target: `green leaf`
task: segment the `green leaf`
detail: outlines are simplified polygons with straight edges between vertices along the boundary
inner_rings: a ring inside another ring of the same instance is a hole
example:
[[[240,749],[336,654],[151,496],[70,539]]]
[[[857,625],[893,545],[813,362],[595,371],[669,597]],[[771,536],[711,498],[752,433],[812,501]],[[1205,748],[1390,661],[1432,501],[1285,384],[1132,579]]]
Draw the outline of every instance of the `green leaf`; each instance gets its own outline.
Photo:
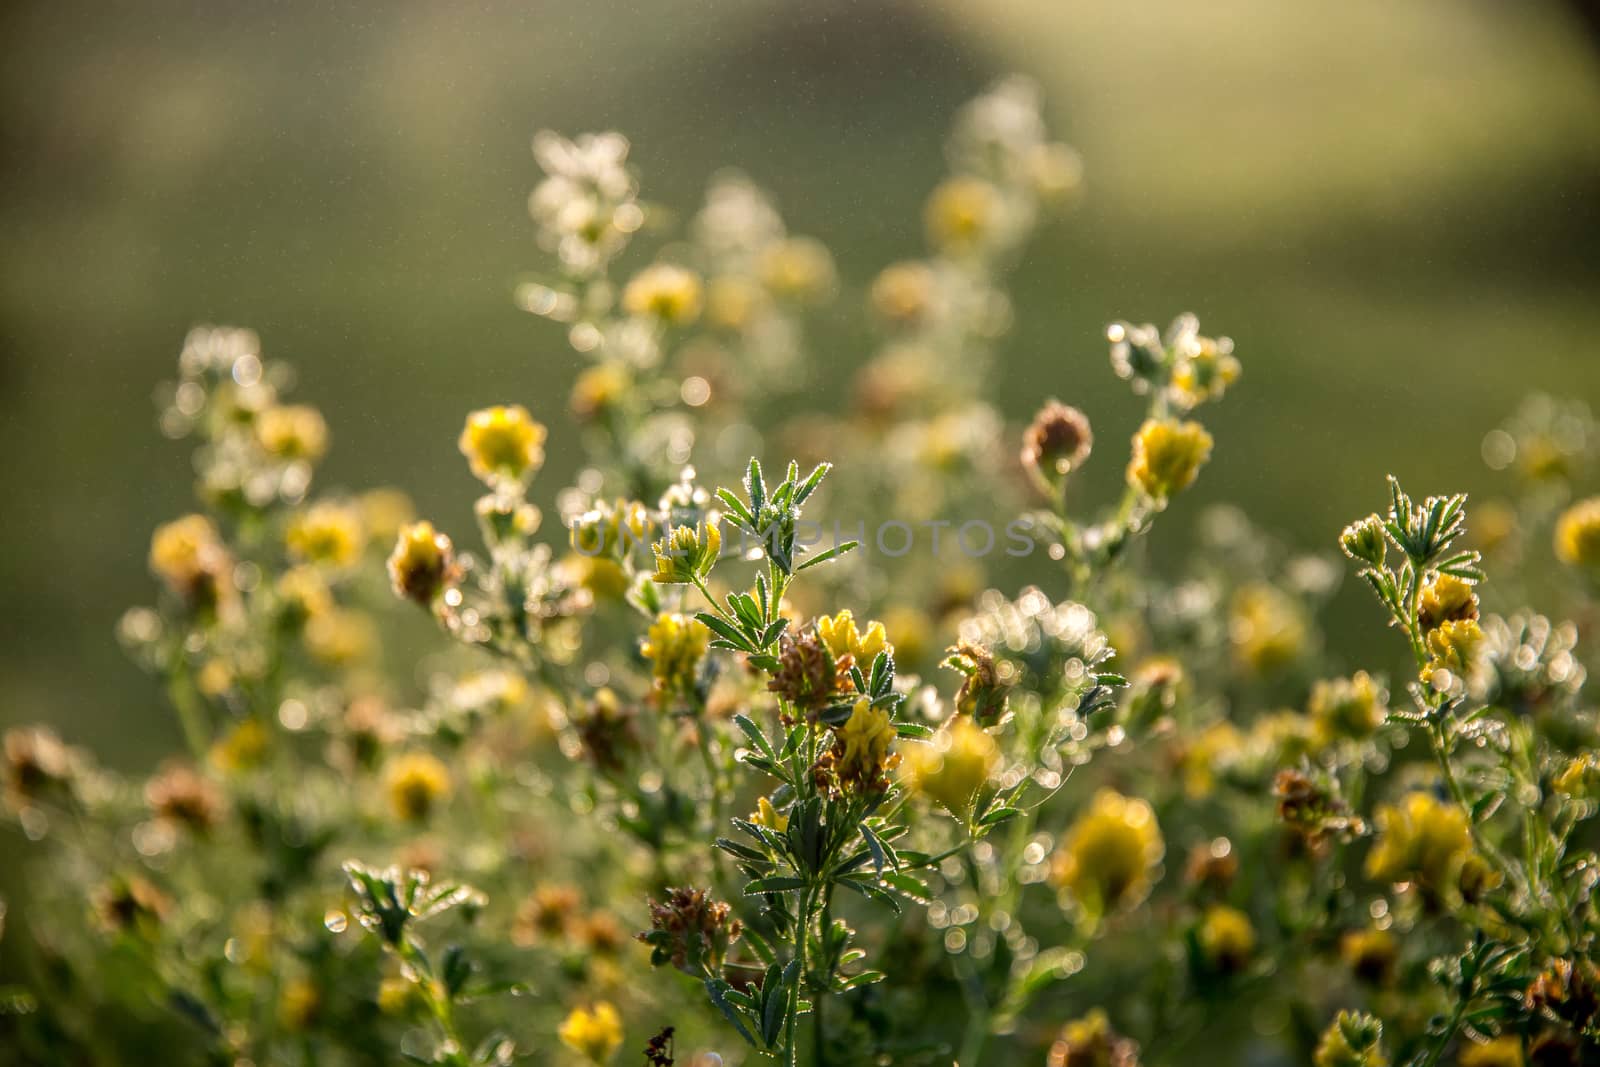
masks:
[[[795,569],[796,573],[821,564],[842,556],[859,546],[859,541],[846,541],[810,558],[803,562]]]
[[[711,1001],[752,1047],[761,1047],[755,1038],[749,1031],[732,1005],[727,1001],[726,996],[731,988],[728,983],[721,979],[706,979],[705,986],[708,996]]]
[[[708,612],[701,612],[696,615],[696,619],[738,651],[758,651],[751,644],[746,636],[742,634],[724,619]]]
[[[790,892],[804,889],[807,884],[806,879],[789,876],[773,876],[751,881],[744,886],[743,891],[744,896],[755,896],[770,893]]]
[[[996,808],[986,813],[979,822],[980,826],[991,827],[1004,822],[1021,814],[1021,810],[1015,807],[1005,806]]]
[[[825,462],[818,464],[802,483],[796,491],[794,501],[797,506],[804,503],[832,468],[832,464]]]

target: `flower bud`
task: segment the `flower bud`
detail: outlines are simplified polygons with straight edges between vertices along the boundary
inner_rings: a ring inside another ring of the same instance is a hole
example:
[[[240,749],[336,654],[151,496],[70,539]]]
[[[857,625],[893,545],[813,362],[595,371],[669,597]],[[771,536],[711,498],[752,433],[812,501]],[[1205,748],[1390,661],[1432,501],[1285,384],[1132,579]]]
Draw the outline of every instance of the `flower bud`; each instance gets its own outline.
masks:
[[[1077,409],[1052,400],[1041,409],[1025,433],[1021,459],[1028,472],[1049,495],[1058,494],[1066,476],[1079,467],[1089,456],[1093,440],[1092,432],[1088,419]]]
[[[1387,537],[1381,521],[1376,515],[1370,515],[1345,527],[1340,536],[1340,546],[1347,556],[1358,562],[1362,562],[1376,568],[1381,568],[1385,562],[1387,550]]]
[[[1373,1016],[1365,1013],[1342,1011],[1324,1033],[1316,1048],[1313,1061],[1316,1067],[1388,1067],[1389,1061],[1382,1044],[1382,1022]]]
[[[652,545],[655,558],[654,582],[664,584],[685,584],[705,579],[720,556],[721,534],[713,517],[703,522],[695,525],[681,525],[670,528],[666,535]]]
[[[452,569],[453,549],[449,536],[435,530],[431,523],[424,520],[405,527],[400,533],[395,547],[386,564],[393,588],[398,595],[428,605],[447,583]]]

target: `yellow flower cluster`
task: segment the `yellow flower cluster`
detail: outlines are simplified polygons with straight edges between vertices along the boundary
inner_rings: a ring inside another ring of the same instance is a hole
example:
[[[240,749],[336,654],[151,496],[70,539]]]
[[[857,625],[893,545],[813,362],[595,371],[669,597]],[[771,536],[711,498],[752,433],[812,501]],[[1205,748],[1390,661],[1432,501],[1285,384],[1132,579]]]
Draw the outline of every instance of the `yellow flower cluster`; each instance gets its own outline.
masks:
[[[886,651],[893,656],[893,647],[888,641],[884,624],[870,620],[864,632],[859,629],[851,611],[845,608],[835,615],[819,617],[816,622],[817,633],[836,660],[847,654],[852,656],[855,664],[868,671],[878,654]]]
[[[196,607],[216,607],[232,590],[232,560],[214,525],[204,515],[192,514],[165,524],[157,529],[152,538],[149,559],[151,571],[176,594]]]
[[[958,818],[965,819],[971,810],[974,798],[979,789],[989,781],[1000,761],[1000,752],[995,740],[966,716],[957,716],[937,733],[930,744],[910,745],[905,752],[905,773],[912,789],[942,805]]]
[[[427,752],[409,752],[397,756],[390,764],[386,772],[384,782],[391,808],[399,819],[409,822],[421,822],[429,816],[439,801],[447,797],[451,789],[451,778],[448,770],[440,760]]]
[[[1349,678],[1319,681],[1313,686],[1307,711],[1314,725],[1318,744],[1325,745],[1341,740],[1361,740],[1369,737],[1387,718],[1386,692],[1367,672],[1359,671]]]
[[[593,1064],[604,1064],[610,1061],[622,1043],[623,1033],[621,1017],[616,1008],[608,1002],[601,1001],[592,1005],[575,1008],[560,1025],[557,1035],[563,1044]]]
[[[358,561],[365,546],[366,538],[361,513],[352,505],[334,502],[320,502],[295,515],[290,521],[285,533],[285,544],[291,556],[301,561],[338,568],[348,567]]]
[[[648,628],[646,639],[641,648],[641,654],[653,664],[652,672],[657,689],[667,694],[685,694],[693,690],[697,669],[709,646],[710,634],[706,627],[696,620],[680,614],[662,612]]]
[[[698,276],[683,267],[667,263],[657,263],[646,268],[629,281],[622,294],[622,307],[631,315],[652,317],[668,325],[688,325],[699,316],[702,299],[702,285]]]
[[[925,209],[925,224],[930,244],[939,249],[954,252],[968,251],[985,245],[995,236],[1003,206],[998,190],[988,182],[972,176],[957,176],[947,180],[937,187],[930,196]]]
[[[1231,973],[1243,970],[1254,953],[1256,945],[1256,934],[1248,916],[1236,908],[1219,904],[1207,908],[1196,932],[1196,939],[1205,960],[1214,970]]]
[[[1201,466],[1209,459],[1214,439],[1198,422],[1169,419],[1149,419],[1143,423],[1133,439],[1133,452],[1127,471],[1128,482],[1153,500],[1162,501],[1193,484]]]
[[[1056,854],[1053,874],[1056,884],[1068,890],[1091,914],[1100,915],[1141,903],[1151,888],[1151,873],[1164,855],[1164,844],[1153,808],[1142,799],[1128,797],[1110,789],[1102,789],[1095,795],[1087,811],[1076,820],[1068,830]]]
[[[1572,566],[1588,569],[1600,568],[1600,495],[1580,501],[1569,508],[1558,519],[1555,534],[1555,552],[1559,559]]]
[[[1398,804],[1381,805],[1376,812],[1377,840],[1366,860],[1366,874],[1374,880],[1395,883],[1416,882],[1431,893],[1452,897],[1458,894],[1471,898],[1494,881],[1491,873],[1473,848],[1467,812],[1459,806],[1422,790],[1407,794]]]
[[[652,580],[662,584],[684,584],[704,579],[719,558],[722,538],[716,521],[712,518],[698,525],[679,525],[670,529],[664,537],[654,543],[652,547],[655,559],[655,569]]]
[[[325,420],[316,408],[306,405],[283,405],[266,408],[257,415],[254,426],[256,441],[267,454],[280,459],[314,462],[326,452],[328,433]]]
[[[542,466],[544,458],[543,447],[546,436],[546,428],[533,419],[525,407],[519,405],[487,407],[470,413],[458,442],[459,449],[467,459],[473,474],[490,485],[521,484]]]

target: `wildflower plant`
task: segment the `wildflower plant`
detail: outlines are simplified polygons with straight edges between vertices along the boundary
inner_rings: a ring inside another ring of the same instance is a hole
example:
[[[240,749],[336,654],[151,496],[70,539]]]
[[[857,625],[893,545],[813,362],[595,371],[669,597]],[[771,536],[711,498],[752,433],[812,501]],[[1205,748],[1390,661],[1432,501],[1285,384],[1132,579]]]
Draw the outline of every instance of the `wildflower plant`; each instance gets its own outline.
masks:
[[[1081,162],[1045,129],[1036,88],[1008,78],[961,111],[920,219],[925,249],[862,286],[876,340],[831,412],[798,410],[820,312],[852,291],[821,242],[795,233],[750,177],[719,173],[681,231],[646,197],[622,135],[537,136],[530,212],[545,267],[518,284],[516,303],[557,330],[579,364],[568,413],[507,400],[466,413],[455,447],[482,493],[461,522],[419,517],[395,490],[324,491],[313,475],[336,439],[251,332],[203,327],[189,335],[161,404],[162,432],[195,442],[196,509],[159,526],[146,553],[156,602],[124,616],[117,635],[171,697],[187,750],[142,779],[115,773],[41,726],[6,733],[3,800],[8,823],[44,852],[25,909],[30,964],[0,997],[0,1032],[25,1062],[121,1062],[154,1035],[196,1062],[564,1063],[1097,1064],[1275,1061],[1330,1064],[1585,1063],[1600,1054],[1594,831],[1600,776],[1586,664],[1593,659],[1594,425],[1580,406],[1536,400],[1485,439],[1484,458],[1513,477],[1513,499],[1468,510],[1465,495],[1412,498],[1391,478],[1386,502],[1314,553],[1292,551],[1226,506],[1197,516],[1190,559],[1157,571],[1136,547],[1202,491],[1219,403],[1242,376],[1233,343],[1182,314],[1165,330],[1123,321],[1107,327],[1111,367],[1145,406],[1118,434],[1058,398],[1013,427],[984,393],[1015,314],[1004,285],[1027,243],[1081,191]],[[895,553],[864,519],[822,537],[823,520],[890,514],[968,545],[976,508],[1001,512],[1025,585],[989,572],[992,553]],[[1342,573],[1337,548],[1376,597],[1394,660],[1347,662],[1348,633],[1324,627]],[[1085,500],[1082,470],[1112,463],[1122,486],[1108,501]],[[543,460],[558,450],[582,457],[571,486],[551,488]]]

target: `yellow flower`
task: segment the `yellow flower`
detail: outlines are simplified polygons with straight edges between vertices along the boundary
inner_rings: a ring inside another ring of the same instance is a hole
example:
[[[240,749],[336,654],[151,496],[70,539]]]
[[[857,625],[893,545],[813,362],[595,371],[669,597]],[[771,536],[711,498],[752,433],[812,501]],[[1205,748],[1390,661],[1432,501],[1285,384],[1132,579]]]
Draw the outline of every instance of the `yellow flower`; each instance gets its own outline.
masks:
[[[1573,759],[1554,779],[1553,786],[1556,792],[1574,799],[1593,800],[1600,796],[1600,760],[1595,753],[1586,753]]]
[[[153,533],[149,557],[150,568],[173,592],[197,607],[214,607],[232,592],[232,560],[215,527],[204,515],[192,514],[163,525]]]
[[[1308,712],[1315,725],[1318,744],[1324,745],[1343,739],[1359,740],[1369,737],[1387,718],[1386,693],[1365,671],[1359,671],[1350,678],[1319,681],[1313,687],[1310,698]]]
[[[672,528],[652,546],[655,559],[654,581],[663,584],[686,584],[706,577],[720,556],[721,536],[717,523],[712,518],[698,525],[680,525]]]
[[[1429,659],[1425,674],[1425,680],[1432,680],[1436,671],[1447,671],[1459,677],[1468,674],[1486,637],[1476,620],[1449,621],[1427,633],[1425,641]]]
[[[1315,1051],[1313,1060],[1315,1067],[1388,1067],[1389,1060],[1382,1046],[1382,1023],[1370,1014],[1341,1011],[1323,1035]]]
[[[277,1010],[280,1023],[287,1030],[297,1032],[308,1030],[315,1022],[321,1007],[320,991],[314,983],[305,978],[295,978],[285,983],[279,998]]]
[[[321,502],[296,515],[291,519],[285,534],[285,544],[292,556],[302,561],[344,568],[356,562],[365,546],[365,533],[360,513],[355,507],[343,503]]]
[[[278,598],[281,616],[289,624],[298,626],[313,618],[334,609],[333,596],[323,575],[312,566],[302,565],[290,568],[279,577],[274,587]]]
[[[762,254],[760,268],[764,283],[774,293],[790,299],[811,299],[825,294],[833,287],[835,279],[834,263],[828,249],[820,242],[812,238],[794,237],[770,245]]]
[[[966,716],[957,716],[937,733],[930,744],[909,745],[906,750],[906,772],[912,788],[942,805],[958,818],[965,819],[971,810],[975,794],[992,776],[1000,760],[999,748],[993,738]]]
[[[708,648],[710,637],[709,629],[696,620],[680,614],[662,612],[648,629],[646,640],[641,648],[642,655],[652,662],[656,687],[667,694],[686,694],[693,689],[697,669]]]
[[[443,589],[452,566],[453,548],[450,538],[435,529],[431,522],[423,520],[404,527],[399,533],[395,546],[386,564],[392,587],[396,594],[426,605]]]
[[[1028,177],[1036,195],[1046,204],[1058,205],[1071,199],[1083,185],[1083,163],[1079,154],[1065,144],[1050,143],[1037,146],[1031,150],[1026,160]]]
[[[781,834],[787,830],[789,822],[789,816],[779,812],[766,796],[758,798],[758,810],[750,816],[749,821]]]
[[[1194,799],[1204,798],[1213,792],[1217,781],[1217,769],[1238,756],[1244,746],[1244,736],[1230,721],[1222,720],[1208,726],[1180,749],[1178,768],[1186,795]]]
[[[569,405],[574,415],[583,420],[592,419],[613,409],[625,395],[631,384],[631,376],[626,365],[615,361],[597,364],[582,371],[575,380],[570,397]]]
[[[998,227],[1003,206],[997,191],[989,182],[968,175],[949,179],[936,188],[930,196],[925,209],[924,219],[930,243],[939,248],[960,251],[983,245],[993,237]]]
[[[573,582],[600,601],[621,601],[629,589],[630,579],[621,565],[613,559],[588,557],[580,554],[574,554],[566,558],[565,563]]]
[[[702,285],[698,276],[683,267],[666,263],[657,263],[646,268],[627,283],[622,296],[622,306],[631,315],[653,317],[668,325],[688,325],[699,316],[702,296]]]
[[[1240,588],[1230,603],[1229,634],[1236,658],[1244,668],[1254,673],[1265,674],[1284,667],[1299,657],[1307,642],[1306,625],[1298,604],[1285,593],[1271,585],[1255,584]]]
[[[268,454],[281,459],[315,461],[326,452],[328,434],[325,420],[317,409],[304,405],[286,405],[266,408],[257,415],[254,427],[257,443]]]
[[[381,1013],[392,1016],[401,1016],[409,1013],[412,1005],[417,1002],[415,985],[402,977],[392,976],[381,980],[376,996],[377,1005]]]
[[[897,734],[887,709],[873,707],[868,699],[864,697],[856,701],[849,719],[835,730],[837,749],[835,768],[840,780],[866,788],[877,786],[889,764],[890,746]]]
[[[1457,1057],[1458,1067],[1525,1067],[1521,1039],[1511,1035],[1503,1035],[1481,1043],[1467,1042]]]
[[[1095,795],[1089,807],[1068,830],[1055,856],[1054,878],[1057,884],[1069,890],[1093,916],[1139,904],[1151,888],[1151,872],[1164,855],[1164,843],[1152,807],[1142,799],[1128,797],[1110,789],[1102,789]]]
[[[1439,574],[1421,590],[1418,606],[1418,621],[1424,633],[1438,628],[1447,622],[1477,619],[1478,615],[1478,599],[1472,585],[1462,579],[1446,574]]]
[[[1377,881],[1396,883],[1416,881],[1436,892],[1449,893],[1457,889],[1472,847],[1467,811],[1452,802],[1441,800],[1429,792],[1415,791],[1406,795],[1399,803],[1380,806],[1376,812],[1377,840],[1366,860],[1366,876]]]
[[[546,428],[532,418],[527,409],[520,405],[487,407],[469,414],[457,445],[467,460],[474,475],[489,484],[521,483],[543,465]]]
[[[1137,1043],[1114,1032],[1105,1011],[1097,1008],[1079,1018],[1068,1022],[1062,1029],[1050,1048],[1047,1059],[1048,1067],[1137,1067],[1139,1060]]]
[[[1394,937],[1388,930],[1373,927],[1346,932],[1340,939],[1339,955],[1355,976],[1364,981],[1377,985],[1385,984],[1392,975],[1398,955],[1398,947]]]
[[[649,513],[641,502],[618,500],[611,502],[599,502],[595,507],[571,520],[569,536],[571,547],[581,555],[588,557],[609,556],[624,558],[645,541],[651,525]]]
[[[240,722],[212,745],[208,754],[209,761],[222,772],[235,772],[252,768],[260,764],[269,746],[270,735],[258,719],[248,718]]]
[[[399,819],[410,822],[424,821],[433,810],[437,802],[447,797],[451,790],[451,778],[448,770],[440,760],[426,752],[408,752],[400,755],[390,762],[385,774],[384,783],[392,810]]]
[[[622,1021],[616,1008],[608,1002],[600,1001],[589,1007],[576,1007],[559,1026],[558,1035],[562,1043],[594,1064],[608,1063],[623,1041]]]
[[[877,621],[869,622],[864,633],[860,631],[851,611],[845,608],[833,616],[820,616],[816,622],[817,633],[837,660],[848,653],[864,671],[869,671],[878,654],[886,651],[893,656],[893,646],[888,642],[884,625]]]
[[[1214,905],[1206,910],[1196,934],[1199,947],[1207,962],[1216,970],[1232,973],[1242,970],[1248,963],[1255,950],[1256,936],[1249,918],[1243,911],[1224,905]]]
[[[415,509],[410,497],[400,490],[389,488],[378,488],[362,494],[357,502],[361,513],[364,527],[372,539],[381,543],[397,537],[402,528],[414,519]]]
[[[1574,566],[1593,569],[1600,566],[1600,496],[1588,498],[1573,505],[1558,518],[1555,534],[1555,552],[1560,560]]]
[[[369,658],[377,647],[378,639],[372,620],[363,613],[347,610],[332,610],[308,619],[303,639],[308,653],[319,662],[329,666],[346,666]]]
[[[707,289],[707,316],[715,326],[737,333],[746,332],[758,319],[758,313],[766,305],[767,295],[755,280],[744,276],[727,275],[712,279]]]
[[[897,660],[914,666],[930,653],[933,637],[933,626],[926,613],[908,605],[890,605],[884,612],[884,631],[896,633],[894,647]]]
[[[899,324],[912,323],[925,317],[931,309],[935,298],[936,279],[931,269],[921,262],[909,261],[890,265],[879,274],[871,288],[871,302],[876,311],[887,320]]]
[[[1209,458],[1214,443],[1211,436],[1198,422],[1150,419],[1143,423],[1133,439],[1133,453],[1127,471],[1128,482],[1154,500],[1161,501],[1186,488],[1194,482],[1200,468]]]
[[[1177,401],[1183,408],[1191,408],[1205,401],[1220,399],[1231,384],[1237,380],[1241,372],[1241,363],[1232,353],[1232,340],[1200,337],[1194,339],[1194,349],[1180,359],[1172,373],[1172,386]]]

